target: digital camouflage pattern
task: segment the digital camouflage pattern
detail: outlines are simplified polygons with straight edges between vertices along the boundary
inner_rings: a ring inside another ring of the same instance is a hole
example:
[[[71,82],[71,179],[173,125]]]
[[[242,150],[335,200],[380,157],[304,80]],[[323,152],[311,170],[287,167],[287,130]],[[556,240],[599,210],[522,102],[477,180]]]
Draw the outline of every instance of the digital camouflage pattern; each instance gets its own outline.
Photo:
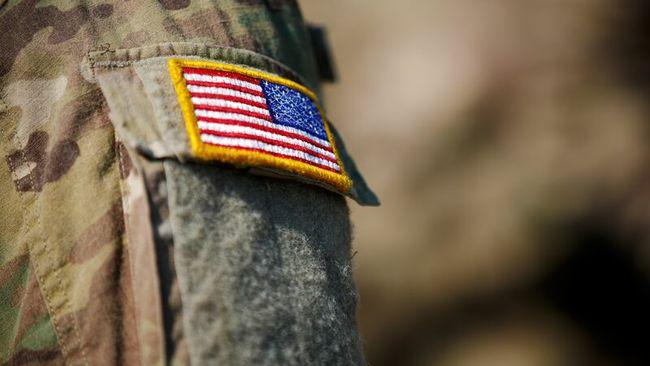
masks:
[[[8,0],[0,9],[0,238],[0,364],[13,365],[94,365],[123,364],[134,365],[189,364],[189,358],[181,321],[181,300],[169,249],[171,240],[169,231],[162,163],[139,158],[117,138],[102,91],[83,64],[89,53],[110,54],[116,50],[175,42],[190,42],[199,45],[239,48],[257,52],[290,67],[311,88],[317,88],[319,76],[310,43],[295,0],[256,0],[64,1]]]

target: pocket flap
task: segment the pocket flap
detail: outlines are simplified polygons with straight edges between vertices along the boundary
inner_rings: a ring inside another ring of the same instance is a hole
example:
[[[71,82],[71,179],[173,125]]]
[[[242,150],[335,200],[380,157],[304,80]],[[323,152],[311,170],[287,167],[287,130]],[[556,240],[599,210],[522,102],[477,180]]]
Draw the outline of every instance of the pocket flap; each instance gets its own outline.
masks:
[[[378,200],[366,184],[346,150],[340,136],[326,118],[317,96],[290,70],[267,57],[243,50],[209,47],[187,44],[167,44],[162,46],[92,53],[87,58],[93,77],[99,84],[110,108],[110,116],[120,139],[131,148],[151,159],[173,158],[182,161],[228,164],[241,169],[248,169],[250,173],[295,179],[340,193],[352,198],[362,205],[378,205]]]

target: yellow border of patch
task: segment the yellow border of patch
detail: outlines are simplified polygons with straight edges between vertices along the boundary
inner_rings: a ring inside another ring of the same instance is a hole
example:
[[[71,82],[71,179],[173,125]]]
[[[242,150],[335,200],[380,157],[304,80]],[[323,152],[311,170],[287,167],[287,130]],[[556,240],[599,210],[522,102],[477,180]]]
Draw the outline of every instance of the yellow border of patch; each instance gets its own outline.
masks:
[[[315,93],[303,86],[290,80],[260,71],[221,62],[171,58],[168,62],[171,78],[174,84],[184,119],[192,150],[196,157],[203,160],[216,160],[241,166],[256,166],[269,167],[281,169],[329,184],[345,193],[349,192],[352,185],[352,182],[346,173],[328,123]],[[203,143],[200,138],[200,134],[191,98],[182,71],[182,67],[192,67],[223,71],[234,72],[286,86],[306,95],[314,102],[320,112],[330,144],[331,144],[339,166],[341,170],[340,174],[332,172],[301,162],[277,157],[259,152],[242,150],[234,148],[210,145]]]

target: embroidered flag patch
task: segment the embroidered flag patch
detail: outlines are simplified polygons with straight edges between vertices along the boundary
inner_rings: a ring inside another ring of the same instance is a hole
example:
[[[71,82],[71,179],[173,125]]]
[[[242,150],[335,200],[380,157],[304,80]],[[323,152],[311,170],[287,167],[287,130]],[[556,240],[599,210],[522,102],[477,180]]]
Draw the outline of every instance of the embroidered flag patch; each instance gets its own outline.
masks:
[[[241,166],[263,167],[299,175],[332,186],[345,193],[349,191],[351,182],[344,169],[326,120],[314,93],[303,86],[292,81],[272,74],[224,63],[181,59],[169,59],[170,75],[176,88],[193,152],[200,159],[229,163]]]

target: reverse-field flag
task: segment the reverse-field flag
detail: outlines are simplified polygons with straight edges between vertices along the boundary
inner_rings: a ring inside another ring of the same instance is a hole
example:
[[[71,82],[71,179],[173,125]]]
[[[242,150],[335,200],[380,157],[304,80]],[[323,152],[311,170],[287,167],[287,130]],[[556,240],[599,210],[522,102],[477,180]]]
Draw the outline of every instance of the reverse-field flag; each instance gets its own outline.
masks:
[[[170,62],[171,71],[185,116],[189,135],[195,152],[199,158],[221,161],[238,165],[263,167],[295,174],[330,185],[345,192],[351,183],[344,171],[329,128],[314,94],[305,87],[290,80],[259,71],[228,64],[177,59]]]

